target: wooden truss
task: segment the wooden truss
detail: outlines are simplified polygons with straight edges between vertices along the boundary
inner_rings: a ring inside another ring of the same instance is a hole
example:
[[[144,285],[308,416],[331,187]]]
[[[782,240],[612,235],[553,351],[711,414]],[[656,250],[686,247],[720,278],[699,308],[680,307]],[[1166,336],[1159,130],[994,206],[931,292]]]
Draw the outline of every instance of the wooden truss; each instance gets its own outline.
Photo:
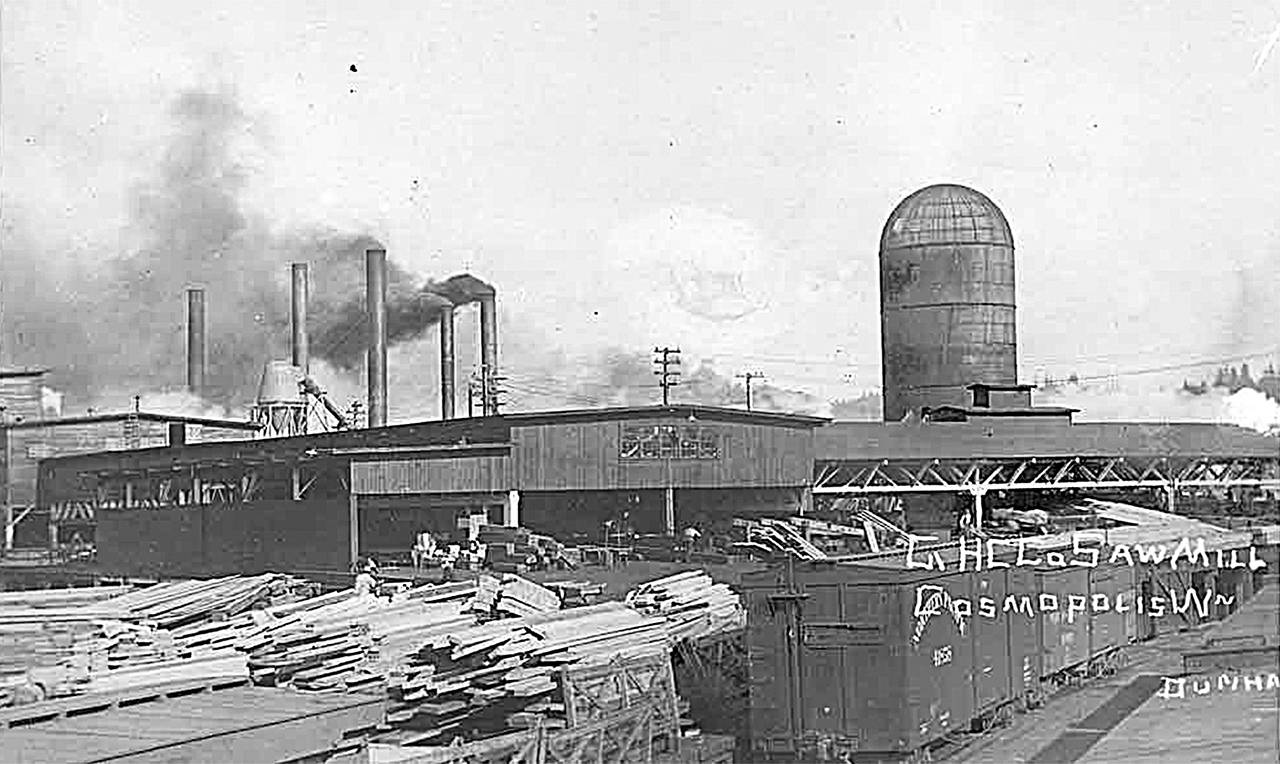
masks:
[[[1218,457],[1182,458],[1158,457],[1101,457],[1064,456],[1024,458],[952,460],[890,460],[818,463],[813,494],[880,494],[934,492],[984,493],[991,491],[1062,489],[1149,488],[1175,489],[1202,487],[1280,487],[1280,459]]]

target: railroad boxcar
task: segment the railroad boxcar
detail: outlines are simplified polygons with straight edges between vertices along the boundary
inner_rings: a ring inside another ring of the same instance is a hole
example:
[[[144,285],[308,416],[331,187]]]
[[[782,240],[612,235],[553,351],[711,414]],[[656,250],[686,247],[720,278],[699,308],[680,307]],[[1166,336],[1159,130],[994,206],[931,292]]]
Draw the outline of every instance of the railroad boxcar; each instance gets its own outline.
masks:
[[[809,760],[903,761],[920,755],[951,732],[983,728],[990,720],[1025,702],[1036,702],[1061,684],[1116,669],[1125,645],[1177,627],[1186,619],[1196,622],[1234,610],[1248,588],[1248,567],[1216,567],[1218,550],[1248,555],[1249,535],[1178,527],[1117,528],[1099,543],[1096,564],[1083,564],[1070,536],[1036,539],[1042,553],[1051,548],[1061,553],[1056,564],[1049,553],[1036,564],[1009,564],[1016,557],[1009,548],[981,560],[966,554],[967,570],[960,570],[960,550],[953,543],[905,556],[901,551],[843,559],[790,563],[742,577],[747,604],[752,747],[757,753]],[[1168,559],[1110,558],[1116,545],[1163,545],[1171,553],[1186,531],[1204,534],[1210,565],[1202,555],[1194,564],[1185,555],[1176,567]],[[1231,603],[1214,603],[1206,615],[1178,613],[1171,599],[1194,585],[1200,597],[1236,594]],[[1163,613],[1152,611],[1152,596],[1166,599]]]
[[[1008,588],[1008,570],[957,571],[953,561],[948,570],[905,569],[892,563],[798,563],[743,577],[743,587],[749,606],[748,633],[751,676],[751,725],[754,750],[762,754],[798,756],[807,760],[854,754],[857,760],[894,761],[908,757],[951,732],[970,730],[974,719],[1011,699],[1014,670],[1021,676],[1027,662],[1010,651],[1007,618],[975,616],[971,609],[984,599],[998,607]]]

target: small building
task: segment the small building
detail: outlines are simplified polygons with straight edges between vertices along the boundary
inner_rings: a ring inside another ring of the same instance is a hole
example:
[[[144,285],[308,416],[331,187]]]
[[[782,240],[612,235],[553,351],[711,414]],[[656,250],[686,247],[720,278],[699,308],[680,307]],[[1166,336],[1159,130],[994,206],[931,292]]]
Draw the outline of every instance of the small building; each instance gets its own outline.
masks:
[[[63,506],[57,511],[37,506],[38,464],[41,460],[73,454],[116,451],[250,437],[259,427],[249,422],[181,416],[140,411],[62,416],[42,402],[46,370],[40,369],[0,370],[0,406],[3,410],[3,420],[0,424],[0,499],[5,511],[5,548],[57,546],[60,535],[67,539],[77,533],[87,540],[93,537],[93,513],[88,503]],[[65,533],[59,533],[59,526],[65,526]]]

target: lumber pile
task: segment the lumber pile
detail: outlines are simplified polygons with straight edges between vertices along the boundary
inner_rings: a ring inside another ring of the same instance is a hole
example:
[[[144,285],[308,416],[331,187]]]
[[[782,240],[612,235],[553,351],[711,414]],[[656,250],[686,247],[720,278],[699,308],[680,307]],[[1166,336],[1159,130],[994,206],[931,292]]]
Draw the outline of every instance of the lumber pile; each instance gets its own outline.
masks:
[[[741,628],[745,625],[745,612],[739,596],[728,585],[716,583],[704,571],[688,571],[642,584],[626,594],[623,601],[643,614],[662,617],[666,620],[672,641],[694,640]]]
[[[551,590],[513,574],[506,574],[499,578],[488,575],[481,575],[478,580],[475,596],[471,603],[472,611],[491,617],[509,616],[520,617],[561,609],[561,597]]]
[[[458,737],[475,740],[538,725],[565,726],[565,703],[555,695],[562,690],[560,670],[565,666],[599,664],[619,657],[670,656],[666,622],[640,613],[622,603],[612,603],[548,612],[517,619],[496,620],[464,630],[435,628],[423,632],[421,645],[388,680],[388,724],[401,733],[397,742],[419,744],[447,742]]]
[[[783,559],[793,557],[803,560],[817,560],[826,559],[828,555],[821,549],[806,539],[804,533],[792,524],[770,518],[734,519],[734,525],[745,533],[745,541],[733,543],[733,551],[740,553],[746,553],[765,560]]]
[[[422,634],[439,629],[455,631],[473,626],[478,618],[468,609],[476,591],[474,583],[418,587],[390,600],[377,597],[358,597],[348,590],[316,599],[324,602],[302,603],[287,612],[263,613],[255,619],[258,625],[242,633],[234,646],[247,654],[249,675],[256,684],[288,686],[303,690],[353,689],[376,682],[419,646]]]

